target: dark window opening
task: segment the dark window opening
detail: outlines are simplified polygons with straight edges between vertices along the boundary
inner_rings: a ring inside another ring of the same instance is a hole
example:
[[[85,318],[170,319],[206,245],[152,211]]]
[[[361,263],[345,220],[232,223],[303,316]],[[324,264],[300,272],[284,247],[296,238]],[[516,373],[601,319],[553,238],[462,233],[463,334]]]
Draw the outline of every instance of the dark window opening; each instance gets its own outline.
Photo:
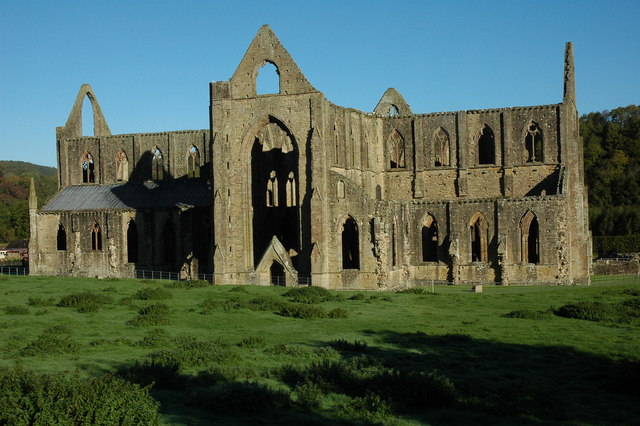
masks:
[[[488,262],[488,246],[487,248],[488,230],[487,223],[482,215],[476,215],[475,219],[470,226],[471,252],[471,257],[473,262]]]
[[[495,164],[495,139],[494,134],[491,128],[485,124],[482,129],[478,141],[478,164]]]
[[[537,123],[533,122],[528,126],[527,132],[525,136],[525,146],[527,153],[527,162],[543,162],[543,146],[542,133],[540,128]]]
[[[437,223],[432,216],[428,216],[422,227],[422,262],[438,262],[438,230]]]
[[[272,285],[285,286],[286,282],[285,273],[283,266],[278,262],[274,260],[270,267],[270,279]]]
[[[175,233],[173,225],[169,218],[165,223],[163,233],[163,260],[168,266],[172,266],[175,262]]]
[[[90,229],[91,237],[91,249],[95,251],[101,251],[102,249],[102,240],[101,229],[99,225],[95,222],[94,221]]]
[[[164,180],[164,162],[163,155],[159,148],[155,148],[153,152],[152,162],[152,166],[151,179],[154,180]]]
[[[256,79],[256,93],[260,95],[263,94],[280,94],[280,76],[278,68],[273,63],[266,61],[262,67],[258,71]]]
[[[81,159],[82,181],[84,183],[95,183],[95,178],[94,161],[93,157],[90,152],[85,152]]]
[[[351,216],[344,222],[342,233],[342,269],[360,269],[359,256],[359,235],[357,223]]]
[[[137,262],[138,258],[138,236],[137,227],[134,221],[130,220],[127,232],[127,262],[132,263]]]
[[[392,265],[393,267],[397,266],[397,262],[396,241],[396,226],[394,222],[392,225],[391,245],[392,259]]]
[[[521,261],[527,263],[538,264],[540,261],[539,228],[539,224],[536,216],[530,210],[523,218],[521,224],[521,235],[522,257]]]
[[[388,116],[390,116],[394,117],[399,115],[399,111],[397,107],[397,106],[392,104],[389,109],[388,114]]]
[[[60,223],[57,232],[57,250],[63,250],[63,251],[67,249],[66,236],[66,232],[64,226]]]
[[[196,146],[192,146],[189,150],[188,159],[188,178],[200,178],[200,155],[199,151]]]

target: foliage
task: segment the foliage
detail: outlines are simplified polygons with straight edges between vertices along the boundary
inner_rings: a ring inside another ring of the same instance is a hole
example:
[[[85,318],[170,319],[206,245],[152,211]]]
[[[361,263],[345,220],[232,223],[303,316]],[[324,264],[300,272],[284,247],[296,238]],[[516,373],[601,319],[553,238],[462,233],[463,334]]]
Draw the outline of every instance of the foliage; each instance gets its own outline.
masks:
[[[530,319],[536,319],[534,320],[549,318],[550,314],[550,311],[534,311],[525,309],[523,310],[518,310],[512,311],[502,316],[507,318]]]
[[[161,287],[153,288],[144,286],[144,287],[135,293],[133,297],[139,300],[162,300],[171,299],[173,296],[171,292],[166,289]]]
[[[335,298],[333,294],[324,288],[316,286],[312,286],[308,287],[301,287],[293,288],[284,293],[283,296],[288,297],[293,302],[300,303],[315,304],[332,300]]]
[[[619,253],[635,253],[640,252],[640,234],[633,235],[593,236],[593,242],[594,252],[597,253],[601,257],[606,257],[615,256]],[[638,217],[637,223],[640,223],[640,217]]]
[[[228,344],[219,340],[202,341],[192,336],[181,336],[173,340],[173,349],[165,349],[151,354],[151,358],[156,362],[162,365],[197,366],[210,366],[234,359],[235,355]]]
[[[413,287],[397,291],[396,292],[396,293],[403,294],[427,294],[431,295],[436,294],[432,292],[431,288],[420,286],[422,287]]]
[[[83,313],[97,311],[102,305],[113,303],[113,299],[110,295],[91,292],[87,291],[88,292],[75,293],[62,297],[57,306],[62,307],[74,307],[79,312]]]
[[[254,382],[233,382],[221,384],[208,391],[197,393],[189,405],[212,412],[223,414],[232,415],[263,414],[272,410],[285,407],[290,404],[290,399],[288,394],[282,391],[273,389],[265,385]]]
[[[44,299],[39,297],[29,297],[28,300],[27,304],[30,306],[40,307],[49,306],[54,306],[55,304],[55,299],[53,298]]]
[[[554,312],[555,314],[564,317],[600,322],[625,323],[630,323],[635,321],[640,318],[640,296],[635,298],[623,300],[616,303],[608,303],[596,301],[583,301],[564,305]]]
[[[19,305],[15,305],[17,306],[7,306],[3,309],[7,315],[25,315],[29,314],[29,310],[27,307]]]
[[[170,281],[164,284],[163,283],[164,287],[171,288],[199,288],[211,286],[212,284],[205,280],[185,280],[183,281]]]
[[[304,304],[289,303],[282,307],[279,313],[281,316],[297,318],[304,319],[315,319],[324,318],[328,315],[322,307]]]
[[[76,341],[66,332],[55,332],[53,333],[45,331],[21,350],[19,351],[20,356],[27,357],[41,355],[75,354],[79,351],[79,347]]]
[[[367,343],[363,341],[356,340],[352,343],[347,341],[344,339],[337,339],[330,342],[330,346],[337,350],[341,351],[360,352],[366,352],[369,348]]]
[[[155,360],[147,361],[142,362],[135,361],[134,365],[117,368],[116,374],[120,377],[129,382],[144,386],[153,386],[154,389],[185,389],[187,382],[187,377],[180,374],[180,364],[156,362]]]
[[[330,318],[338,318],[342,319],[348,317],[348,311],[342,308],[335,308],[331,310],[330,310],[327,315]]]
[[[112,375],[108,375],[98,378],[80,378],[76,376],[60,374],[39,374],[16,368],[12,369],[0,369],[0,424],[27,424],[40,425],[63,424],[159,424],[158,405],[150,396],[147,388],[142,388]]]
[[[170,324],[170,308],[165,304],[159,303],[155,304],[149,305],[139,310],[137,316],[127,322],[128,325],[137,326],[162,326]]]
[[[347,418],[359,420],[368,424],[384,424],[388,423],[393,415],[391,404],[383,399],[377,394],[369,394],[363,397],[355,397],[342,407],[342,415]]]

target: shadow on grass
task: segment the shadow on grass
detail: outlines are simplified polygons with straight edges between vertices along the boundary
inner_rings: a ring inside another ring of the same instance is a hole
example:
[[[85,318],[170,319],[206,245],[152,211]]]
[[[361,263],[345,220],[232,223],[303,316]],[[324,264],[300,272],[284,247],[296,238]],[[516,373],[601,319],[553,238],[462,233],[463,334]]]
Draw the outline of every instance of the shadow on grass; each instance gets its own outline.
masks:
[[[410,420],[432,424],[528,424],[551,423],[574,424],[634,424],[640,416],[640,362],[616,363],[607,358],[581,352],[569,347],[552,346],[548,347],[507,344],[471,338],[465,335],[430,336],[422,333],[377,332],[363,331],[371,345],[355,352],[348,344],[341,349],[342,361],[326,360],[270,374],[267,380],[275,384],[275,388],[236,377],[228,377],[207,373],[191,376],[181,374],[176,368],[161,368],[153,364],[132,367],[123,377],[141,384],[158,383],[150,393],[162,404],[160,410],[165,420],[173,424],[209,424],[213,422],[228,424],[365,424],[368,418],[350,418],[337,408],[303,406],[285,390],[284,382],[292,389],[303,387],[320,389],[325,394],[342,394],[346,400],[357,401],[367,411],[372,401],[392,408],[394,415]],[[438,394],[441,390],[450,392],[453,397],[444,399]],[[317,346],[329,346],[331,342],[320,342]],[[387,423],[382,418],[371,423]]]

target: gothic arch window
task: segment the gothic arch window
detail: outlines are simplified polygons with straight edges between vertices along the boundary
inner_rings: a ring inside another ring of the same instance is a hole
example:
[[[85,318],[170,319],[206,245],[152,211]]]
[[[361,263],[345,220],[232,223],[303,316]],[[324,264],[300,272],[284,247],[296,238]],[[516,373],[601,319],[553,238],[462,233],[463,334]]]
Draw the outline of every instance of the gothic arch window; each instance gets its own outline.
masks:
[[[102,238],[101,229],[97,222],[93,222],[90,228],[91,242],[91,250],[98,251],[102,251]]]
[[[337,198],[340,199],[344,199],[345,197],[345,185],[344,181],[340,180],[337,183]]]
[[[133,218],[129,223],[127,231],[127,262],[132,263],[137,262],[138,258],[138,236],[137,227]]]
[[[200,178],[200,154],[198,149],[193,144],[189,150],[187,158],[188,178]]]
[[[540,260],[539,227],[539,223],[535,214],[529,210],[522,218],[520,223],[521,245],[521,262],[526,263],[538,264]]]
[[[488,262],[488,227],[487,222],[483,215],[479,212],[475,214],[470,222],[470,235],[471,257],[472,262]]]
[[[82,172],[82,183],[95,183],[95,170],[94,159],[92,155],[87,151],[82,155],[80,163]]]
[[[450,138],[448,133],[443,127],[439,127],[434,134],[435,165],[436,166],[450,166]]]
[[[278,207],[279,203],[278,190],[278,181],[276,173],[274,170],[272,170],[267,180],[265,198],[266,196],[266,207]]]
[[[65,251],[67,249],[66,232],[65,227],[61,224],[59,224],[56,241],[57,241],[57,250],[61,250]]]
[[[334,123],[333,129],[334,149],[334,157],[333,155],[335,165],[339,165],[340,163],[340,150],[339,135],[337,123]]]
[[[348,216],[344,222],[342,228],[341,242],[342,248],[342,269],[360,269],[359,248],[359,232],[357,223],[353,217]]]
[[[527,162],[543,162],[543,142],[542,131],[538,123],[531,121],[527,126],[525,133],[524,141],[526,150]]]
[[[478,137],[478,142],[477,146],[478,152],[478,165],[489,164],[495,164],[496,161],[495,156],[495,138],[494,133],[490,127],[485,123],[482,128]]]
[[[381,201],[382,199],[382,189],[380,185],[376,185],[375,189],[376,199],[377,201]]]
[[[153,151],[152,163],[151,178],[153,180],[164,180],[164,160],[163,155],[160,149],[156,147]]]
[[[397,255],[397,227],[396,223],[395,218],[394,219],[391,226],[391,247],[392,265],[393,267],[397,266],[398,262]]]
[[[175,232],[173,224],[171,219],[167,219],[164,226],[163,231],[163,259],[164,263],[168,266],[172,266],[175,262]]]
[[[124,150],[120,149],[117,153],[115,157],[116,171],[116,181],[128,181],[129,172],[128,159],[126,154]]]
[[[256,81],[256,94],[260,95],[263,94],[278,94],[281,92],[280,87],[280,73],[277,66],[273,63],[269,61],[264,61],[260,68],[257,70]]]
[[[424,219],[421,226],[422,258],[422,262],[438,262],[438,225],[436,220],[431,214],[427,214]]]
[[[395,117],[399,115],[399,110],[397,106],[392,104],[393,105],[390,105],[388,112],[388,116]]]
[[[286,207],[292,207],[297,206],[297,199],[296,201],[297,190],[295,176],[293,172],[289,172],[286,183],[285,187],[286,197]]]
[[[388,147],[389,145],[390,167],[391,169],[402,168],[406,168],[405,161],[405,149],[404,140],[400,133],[395,129],[390,134]]]

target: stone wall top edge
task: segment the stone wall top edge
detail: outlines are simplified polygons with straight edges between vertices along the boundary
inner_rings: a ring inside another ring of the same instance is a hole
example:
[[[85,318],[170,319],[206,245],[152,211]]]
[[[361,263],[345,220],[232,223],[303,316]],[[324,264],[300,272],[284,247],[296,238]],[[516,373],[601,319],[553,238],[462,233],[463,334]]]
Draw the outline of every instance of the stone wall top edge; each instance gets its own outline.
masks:
[[[60,140],[66,142],[84,141],[106,139],[114,139],[130,137],[139,136],[160,136],[174,134],[194,134],[205,133],[207,134],[211,131],[208,129],[201,129],[199,130],[187,130],[165,131],[159,132],[139,133],[117,134],[101,136],[87,136],[71,138],[64,138]]]
[[[113,213],[134,212],[141,211],[145,209],[125,208],[111,208],[109,209],[92,209],[70,210],[38,210],[37,214],[41,215],[64,214],[86,214],[94,212],[97,213],[107,213],[111,212]],[[165,209],[152,209],[155,210],[167,210]]]

